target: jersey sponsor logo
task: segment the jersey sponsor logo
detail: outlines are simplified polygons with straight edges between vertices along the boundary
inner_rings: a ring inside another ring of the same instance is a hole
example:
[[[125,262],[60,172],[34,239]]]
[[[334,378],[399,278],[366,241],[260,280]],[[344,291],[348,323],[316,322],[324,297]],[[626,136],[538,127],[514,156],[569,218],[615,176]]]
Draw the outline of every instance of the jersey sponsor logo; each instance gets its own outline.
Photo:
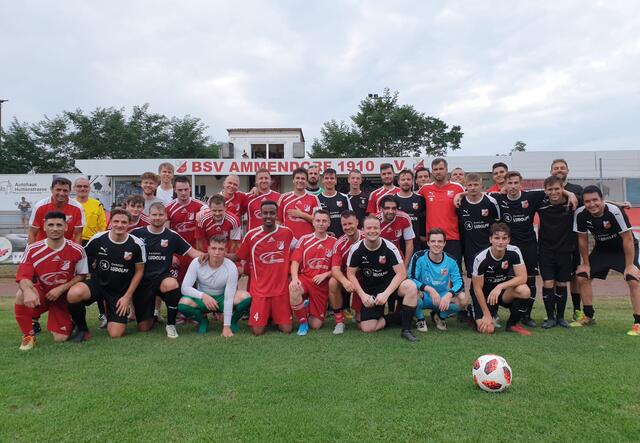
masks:
[[[470,221],[466,221],[465,223],[464,221],[464,226],[465,230],[473,230],[473,223]]]
[[[70,260],[64,260],[60,268],[61,270],[65,271],[69,270],[70,266]]]
[[[262,219],[261,214],[261,209],[256,209],[254,212],[254,217],[259,218],[257,219]]]
[[[485,208],[481,210],[481,214],[483,217],[487,217],[489,214],[489,210]]]
[[[105,260],[100,260],[99,262],[99,266],[101,270],[105,271],[109,269],[110,268],[110,264],[109,261]]]
[[[123,255],[123,259],[126,261],[130,261],[131,260],[133,255],[132,252],[128,251],[125,251]]]
[[[259,258],[260,262],[264,264],[273,264],[284,263],[285,261],[284,257],[282,252],[266,252],[261,254],[260,254],[258,258]]]
[[[107,252],[107,248],[105,247],[100,246],[99,248],[100,252],[101,253],[102,253],[106,254]]]
[[[164,248],[168,247],[169,242],[168,239],[161,239],[160,246]]]
[[[610,221],[606,220],[604,220],[603,223],[603,228],[606,229],[611,229],[611,225],[612,226]]]
[[[64,284],[68,282],[67,276],[67,272],[61,271],[56,272],[46,273],[39,277],[39,279],[44,285],[49,286],[58,286]]]
[[[529,205],[528,200],[523,200],[521,203],[522,208],[526,208],[525,209],[529,207]]]
[[[387,257],[383,255],[381,255],[380,257],[379,255],[379,260],[378,260],[380,264],[386,264],[387,260]]]
[[[504,270],[508,269],[509,265],[509,262],[506,260],[502,262],[501,266],[503,270]]]
[[[191,222],[184,222],[182,223],[177,223],[175,226],[175,230],[178,232],[182,233],[192,231],[196,230],[195,229],[195,225]]]
[[[314,258],[307,261],[307,265],[309,269],[320,270],[328,270],[329,268],[327,261],[325,258]]]
[[[513,221],[513,219],[511,215],[511,214],[506,213],[505,212],[504,217],[505,222],[509,223]]]

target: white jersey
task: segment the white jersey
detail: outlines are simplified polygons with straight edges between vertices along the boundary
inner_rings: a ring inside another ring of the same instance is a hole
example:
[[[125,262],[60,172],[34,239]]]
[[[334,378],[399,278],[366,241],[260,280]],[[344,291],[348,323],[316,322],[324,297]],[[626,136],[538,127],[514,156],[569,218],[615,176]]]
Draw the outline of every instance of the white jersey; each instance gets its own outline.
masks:
[[[237,288],[238,276],[238,272],[235,264],[230,260],[225,258],[221,266],[217,268],[212,268],[208,262],[200,263],[200,259],[194,259],[190,264],[182,283],[181,290],[183,295],[198,299],[201,299],[203,294],[212,295],[224,294],[224,305],[223,310],[224,322],[224,326],[229,326],[231,323],[234,296]],[[193,286],[196,285],[197,289]]]
[[[156,198],[160,199],[165,205],[165,206],[169,204],[173,199],[174,192],[173,188],[168,189],[170,190],[164,190],[160,185],[156,190]]]

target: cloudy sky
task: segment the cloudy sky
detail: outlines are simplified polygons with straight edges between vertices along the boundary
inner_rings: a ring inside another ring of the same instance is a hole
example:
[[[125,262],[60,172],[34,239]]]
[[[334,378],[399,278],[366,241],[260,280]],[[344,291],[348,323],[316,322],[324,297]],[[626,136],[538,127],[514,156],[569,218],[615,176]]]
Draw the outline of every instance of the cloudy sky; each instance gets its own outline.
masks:
[[[3,105],[3,125],[15,118],[29,122],[77,108],[126,107],[150,102],[151,110],[171,116],[194,115],[205,121],[214,140],[226,140],[226,127],[302,127],[308,142],[319,135],[321,124],[329,119],[348,120],[361,99],[386,87],[400,92],[400,102],[414,105],[418,110],[461,126],[464,133],[461,155],[508,152],[516,140],[524,140],[530,149],[640,149],[640,8],[637,1],[379,1],[119,1],[0,1],[0,98],[11,100]]]

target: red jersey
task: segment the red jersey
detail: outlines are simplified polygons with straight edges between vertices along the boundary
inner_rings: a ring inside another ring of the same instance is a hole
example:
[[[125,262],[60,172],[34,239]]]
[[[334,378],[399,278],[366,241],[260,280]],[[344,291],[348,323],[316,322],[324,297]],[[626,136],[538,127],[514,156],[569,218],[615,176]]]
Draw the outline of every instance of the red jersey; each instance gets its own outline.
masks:
[[[66,238],[62,247],[56,250],[49,247],[45,239],[28,245],[25,251],[16,276],[16,282],[25,279],[33,281],[35,276],[37,284],[45,293],[52,289],[68,282],[79,274],[88,274],[88,266],[87,257],[83,247]]]
[[[256,228],[248,232],[236,254],[240,259],[248,261],[250,270],[249,291],[253,297],[260,297],[264,298],[288,295],[288,276],[290,264],[290,251],[291,243],[294,239],[293,232],[285,226],[277,225],[275,229],[270,232],[264,231],[263,227]]]
[[[314,229],[312,223],[297,217],[288,215],[287,211],[293,209],[298,209],[310,215],[314,213],[317,208],[320,208],[320,202],[316,196],[305,191],[303,195],[296,195],[292,192],[282,194],[278,203],[278,219],[285,226],[292,230],[296,239],[298,239],[307,234],[313,233]]]
[[[425,199],[426,211],[426,232],[437,227],[442,229],[445,233],[447,240],[459,240],[458,220],[455,208],[453,202],[455,195],[465,191],[461,184],[453,182],[449,182],[440,187],[433,183],[429,183],[422,186],[418,192]]]
[[[232,197],[228,199],[225,196],[225,210],[230,213],[234,215],[240,220],[247,211],[247,201],[248,203],[247,195],[240,191],[236,191]],[[224,196],[221,191],[220,194]]]
[[[182,204],[176,199],[172,200],[166,207],[167,218],[170,223],[170,228],[175,231],[195,249],[196,243],[196,214],[207,207],[202,201],[190,198],[188,204]]]
[[[269,200],[277,203],[280,198],[281,194],[278,192],[271,190],[268,193],[257,195],[247,194],[248,231],[261,226],[262,226],[261,207],[262,202]]]
[[[334,250],[332,256],[331,263],[331,267],[341,267],[342,271],[346,270],[347,264],[347,259],[352,245],[359,240],[364,238],[364,233],[358,229],[358,236],[355,241],[351,241],[346,234],[337,239],[334,245]]]
[[[402,254],[403,251],[400,245],[403,238],[405,241],[413,240],[415,237],[410,217],[404,211],[398,211],[392,221],[386,221],[383,216],[382,212],[376,213],[376,217],[381,220],[381,228],[380,237],[384,238],[392,242]]]
[[[492,186],[484,192],[491,193],[491,192],[500,193],[501,191],[501,187],[496,184],[495,184]]]
[[[82,228],[86,225],[83,206],[74,199],[68,200],[70,201],[59,209],[53,201],[51,196],[37,202],[33,205],[33,209],[29,223],[31,227],[37,228],[38,232],[36,236],[36,241],[42,240],[46,238],[46,234],[44,231],[44,218],[47,213],[53,211],[60,211],[64,213],[66,217],[67,228],[64,235],[65,239],[73,240],[75,229]]]
[[[207,238],[207,239],[213,236],[224,236],[231,240],[241,240],[241,227],[239,218],[233,214],[229,213],[225,211],[224,218],[219,222],[215,221],[211,212],[208,212],[198,220],[196,224],[195,239]]]
[[[336,242],[336,237],[328,236],[324,239],[319,239],[313,234],[309,234],[300,238],[291,256],[291,261],[297,261],[299,264],[299,274],[313,278],[317,275],[327,272],[331,269],[331,260],[333,253],[333,249]],[[328,279],[324,281],[328,283]]]
[[[375,190],[370,194],[366,212],[369,214],[375,214],[381,210],[379,203],[380,199],[386,195],[394,195],[398,193],[401,189],[393,185],[389,190],[383,186]]]

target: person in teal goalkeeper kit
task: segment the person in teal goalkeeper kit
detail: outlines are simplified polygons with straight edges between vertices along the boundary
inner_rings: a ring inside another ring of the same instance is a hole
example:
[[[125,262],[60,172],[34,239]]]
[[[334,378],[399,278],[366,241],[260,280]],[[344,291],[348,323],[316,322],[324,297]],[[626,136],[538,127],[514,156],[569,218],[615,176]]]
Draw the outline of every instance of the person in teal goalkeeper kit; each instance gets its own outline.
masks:
[[[427,244],[429,249],[416,252],[411,259],[408,271],[408,277],[414,284],[418,293],[418,303],[416,309],[416,316],[417,320],[416,327],[420,332],[428,332],[423,311],[427,309],[431,309],[431,317],[439,330],[446,330],[446,318],[450,315],[466,309],[470,298],[463,292],[464,286],[456,260],[443,252],[446,242],[445,232],[438,228],[434,228],[427,233]]]

